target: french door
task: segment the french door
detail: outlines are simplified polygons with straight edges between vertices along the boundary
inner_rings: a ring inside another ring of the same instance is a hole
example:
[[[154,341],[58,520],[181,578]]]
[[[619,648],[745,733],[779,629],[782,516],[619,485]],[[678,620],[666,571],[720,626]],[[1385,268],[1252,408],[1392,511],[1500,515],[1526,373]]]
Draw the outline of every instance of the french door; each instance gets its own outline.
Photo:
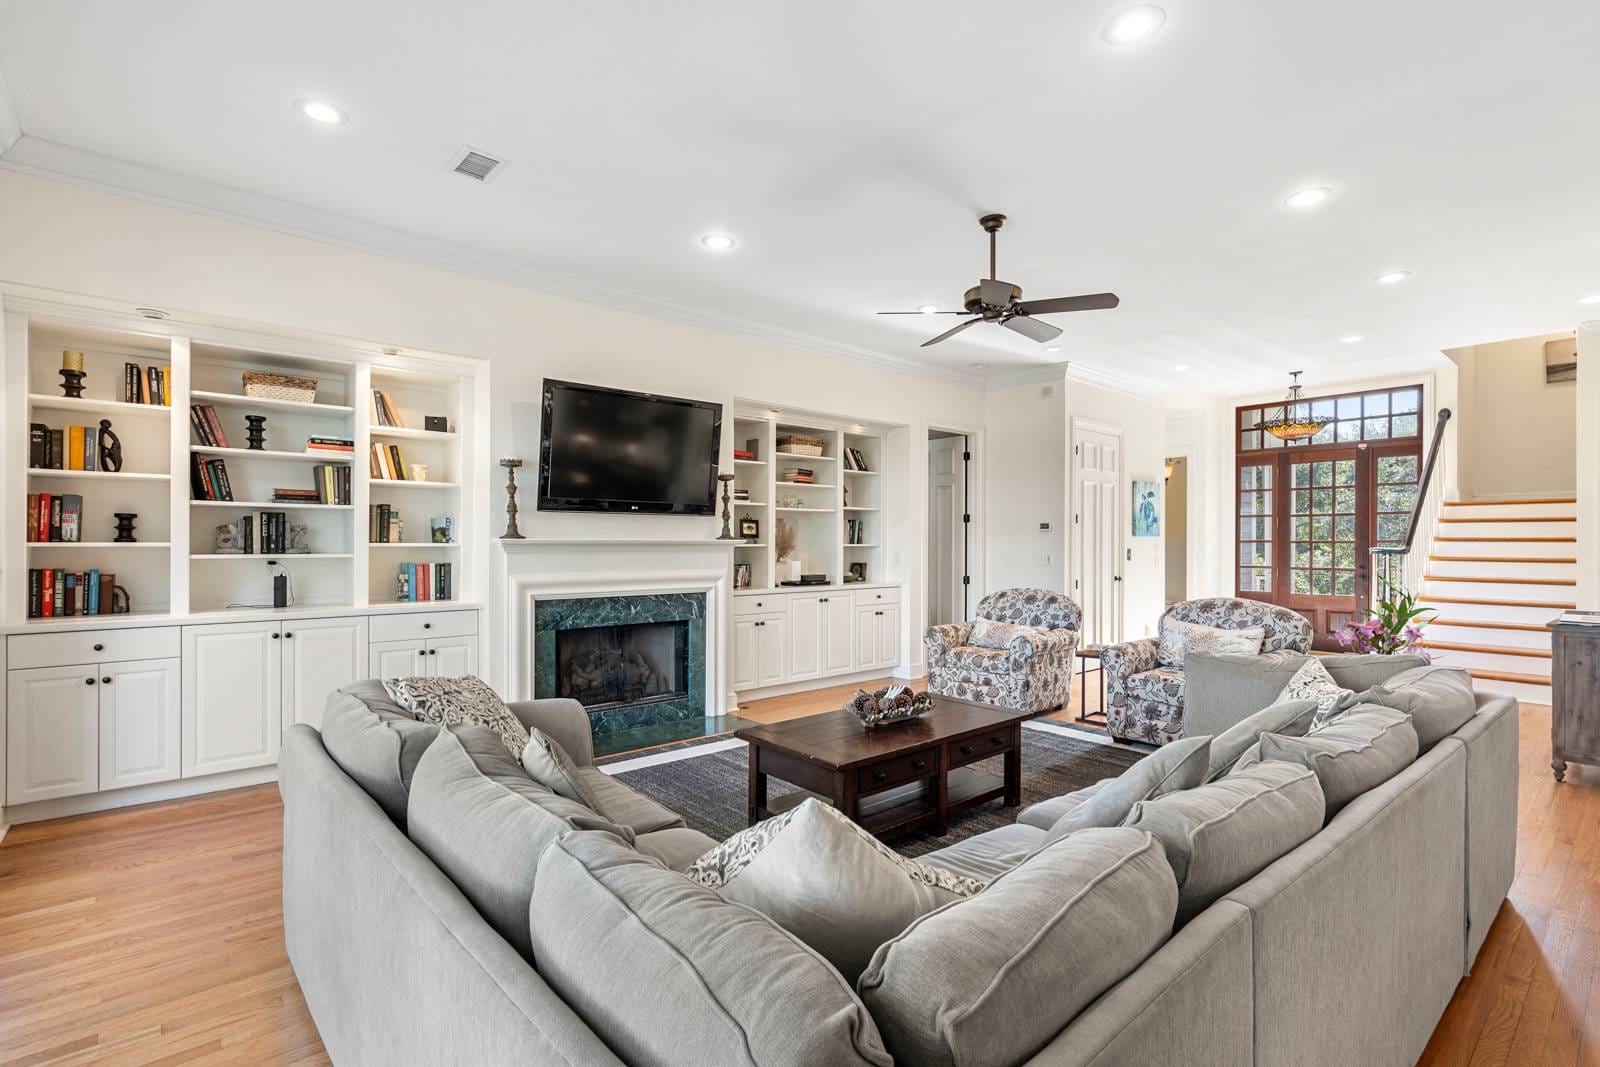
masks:
[[[1278,603],[1305,616],[1313,624],[1315,648],[1338,647],[1331,635],[1354,618],[1364,616],[1359,607],[1370,597],[1370,493],[1362,492],[1361,461],[1364,449],[1353,448],[1334,450],[1294,450],[1277,458],[1287,501],[1287,537],[1279,542],[1277,567],[1288,579]]]

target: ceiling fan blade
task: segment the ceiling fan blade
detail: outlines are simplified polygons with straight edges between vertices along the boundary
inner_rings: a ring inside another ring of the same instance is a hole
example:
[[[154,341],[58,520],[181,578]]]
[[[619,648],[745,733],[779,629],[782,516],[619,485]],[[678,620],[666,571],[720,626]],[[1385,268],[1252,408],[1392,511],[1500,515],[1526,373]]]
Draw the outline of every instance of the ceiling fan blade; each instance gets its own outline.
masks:
[[[984,321],[980,318],[972,318],[933,338],[923,343],[920,347],[928,347],[941,342],[959,333],[974,324]]]
[[[1111,293],[1095,294],[1025,301],[1019,303],[1014,310],[1031,315],[1061,313],[1090,310],[1111,309],[1117,307],[1120,302],[1118,297]]]
[[[984,304],[995,307],[1006,308],[1011,302],[1014,288],[1010,283],[993,279],[985,279],[980,281],[980,297]]]
[[[1043,343],[1054,339],[1062,333],[1061,329],[1053,325],[1019,314],[1010,316],[1001,321],[1001,325],[1035,341]]]
[[[960,311],[933,311],[929,312],[915,311],[882,311],[875,313],[879,315],[954,315],[969,314],[964,310]]]

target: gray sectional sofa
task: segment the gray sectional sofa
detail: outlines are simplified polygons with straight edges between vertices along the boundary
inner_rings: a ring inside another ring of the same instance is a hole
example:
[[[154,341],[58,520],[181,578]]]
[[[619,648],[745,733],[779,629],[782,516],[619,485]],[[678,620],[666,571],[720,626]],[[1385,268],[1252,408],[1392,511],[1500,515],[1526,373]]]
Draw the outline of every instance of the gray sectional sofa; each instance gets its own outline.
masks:
[[[382,685],[363,683],[330,700],[323,735],[305,725],[291,728],[283,755],[285,940],[291,961],[330,1056],[338,1064],[590,1064],[660,1062],[783,1064],[890,1061],[878,1036],[906,1023],[871,1014],[887,1003],[882,950],[856,992],[820,958],[756,913],[669,873],[715,843],[612,779],[594,812],[560,811],[564,832],[546,835],[550,801],[527,794],[511,760],[465,729],[429,732],[384,702]],[[1083,1064],[1413,1064],[1462,976],[1469,970],[1512,880],[1516,832],[1517,704],[1509,698],[1479,696],[1472,718],[1391,778],[1345,804],[1319,831],[1183,919],[1138,966],[1025,1051],[961,1062]],[[1008,929],[1052,880],[1001,879],[1010,905],[954,903],[925,917],[901,938],[937,961],[940,945],[1027,939]],[[923,857],[924,862],[988,880],[1036,854],[1065,809],[1058,803],[1024,811],[1017,823]],[[580,710],[568,701],[511,704],[519,719],[558,738],[595,777]],[[1059,996],[1011,973],[1007,997],[1012,1014],[1049,1011]],[[1154,839],[1120,829],[1092,831],[1108,846]],[[671,1029],[679,1046],[645,1039],[643,1026]],[[930,996],[940,996],[946,976],[923,974]],[[684,965],[698,951],[707,961],[691,979]],[[705,1050],[663,1058],[663,1046]],[[1138,916],[1142,900],[1128,900],[1124,918]],[[1010,1048],[1005,1041],[978,1041],[977,1049]]]

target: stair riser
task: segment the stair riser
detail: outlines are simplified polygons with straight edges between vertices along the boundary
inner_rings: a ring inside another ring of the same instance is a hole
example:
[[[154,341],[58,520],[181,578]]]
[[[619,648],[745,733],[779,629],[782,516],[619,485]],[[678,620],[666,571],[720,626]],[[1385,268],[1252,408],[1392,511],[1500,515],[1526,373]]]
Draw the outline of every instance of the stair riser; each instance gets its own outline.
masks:
[[[1575,542],[1516,542],[1501,540],[1478,542],[1464,542],[1445,540],[1455,534],[1448,528],[1441,528],[1438,539],[1433,544],[1431,553],[1437,555],[1472,555],[1487,556],[1574,557],[1576,548]]]
[[[1438,533],[1443,536],[1512,538],[1519,537],[1575,537],[1576,521],[1544,522],[1486,522],[1474,521],[1439,523]]]
[[[1477,621],[1502,621],[1537,624],[1547,623],[1559,615],[1561,609],[1541,608],[1509,607],[1498,605],[1486,605],[1432,602],[1424,598],[1423,605],[1434,611],[1437,615]]]
[[[1427,564],[1429,576],[1560,579],[1572,580],[1577,578],[1577,566],[1573,564],[1558,564],[1511,562],[1462,562],[1431,560]]]
[[[1555,586],[1517,583],[1510,584],[1476,581],[1437,581],[1430,578],[1424,583],[1424,595],[1447,597],[1467,597],[1500,600],[1517,600],[1571,604],[1575,595],[1575,586]]]
[[[1435,623],[1424,627],[1424,636],[1430,640],[1451,643],[1500,646],[1548,651],[1552,648],[1549,631],[1540,632],[1455,626]]]
[[[1519,683],[1480,679],[1472,679],[1475,692],[1511,696],[1524,703],[1550,705],[1552,689],[1548,686],[1536,686]]]
[[[1576,505],[1572,503],[1538,503],[1534,504],[1500,504],[1446,505],[1441,510],[1444,517],[1461,518],[1491,518],[1514,517],[1520,518],[1554,516],[1572,516]]]
[[[1549,677],[1551,661],[1547,659],[1496,654],[1429,649],[1433,663],[1443,666]]]

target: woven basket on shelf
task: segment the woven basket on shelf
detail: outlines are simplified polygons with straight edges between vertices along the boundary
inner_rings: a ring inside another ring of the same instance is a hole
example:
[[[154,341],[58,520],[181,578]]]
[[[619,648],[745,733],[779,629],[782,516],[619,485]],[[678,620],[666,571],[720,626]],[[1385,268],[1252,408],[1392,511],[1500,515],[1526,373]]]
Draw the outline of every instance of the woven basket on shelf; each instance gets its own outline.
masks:
[[[823,455],[825,442],[821,438],[799,435],[782,435],[777,437],[776,443],[778,451],[799,455],[819,457]]]
[[[252,398],[278,400],[309,404],[315,402],[318,383],[317,379],[269,373],[245,372],[242,377],[245,395]]]

